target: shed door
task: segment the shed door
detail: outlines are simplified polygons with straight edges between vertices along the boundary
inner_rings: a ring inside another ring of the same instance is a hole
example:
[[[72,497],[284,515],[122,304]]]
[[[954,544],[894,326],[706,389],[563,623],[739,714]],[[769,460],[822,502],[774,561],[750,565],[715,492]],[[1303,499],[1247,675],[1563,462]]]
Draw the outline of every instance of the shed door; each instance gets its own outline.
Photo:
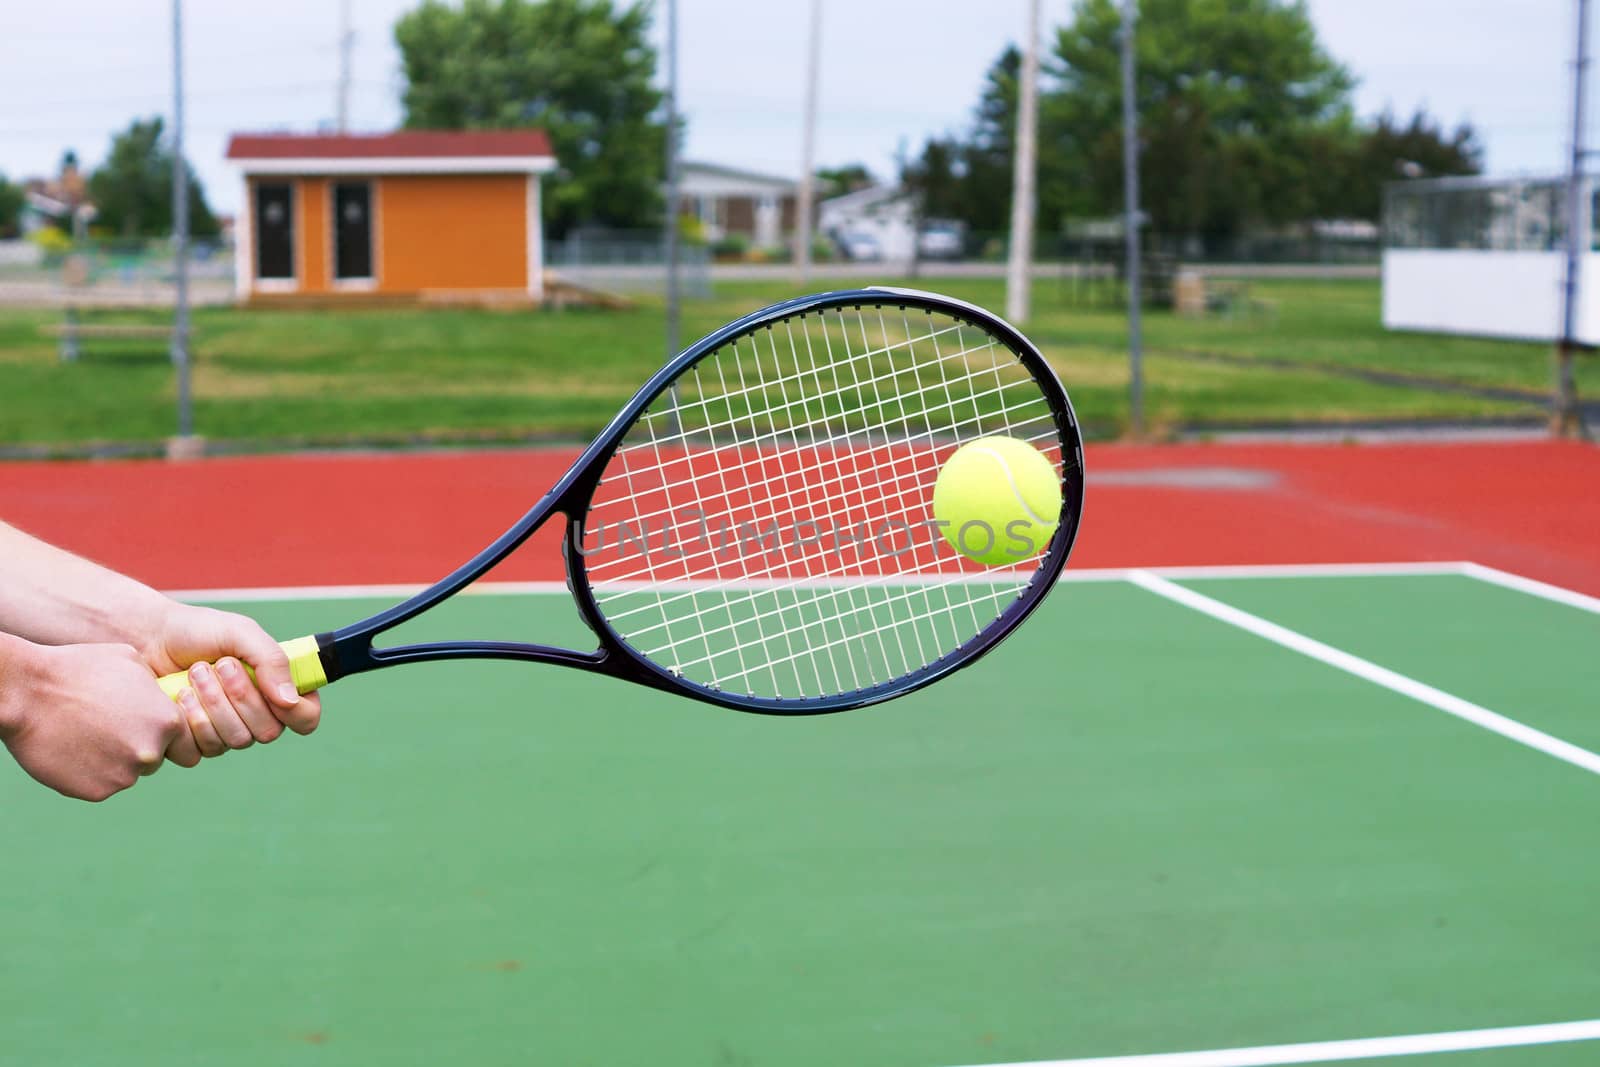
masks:
[[[369,182],[338,182],[333,187],[335,266],[335,277],[340,280],[371,279],[373,275],[371,200],[371,186]]]
[[[292,187],[288,182],[261,182],[255,186],[256,274],[258,279],[285,280],[294,278]]]

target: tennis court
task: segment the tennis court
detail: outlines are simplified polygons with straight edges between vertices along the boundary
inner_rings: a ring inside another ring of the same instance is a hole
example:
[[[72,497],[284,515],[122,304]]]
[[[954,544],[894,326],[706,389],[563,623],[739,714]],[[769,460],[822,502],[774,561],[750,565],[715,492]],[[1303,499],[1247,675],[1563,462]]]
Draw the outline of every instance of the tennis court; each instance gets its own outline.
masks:
[[[92,1064],[469,1063],[970,1065],[1296,1045],[1279,1051],[1149,1059],[1151,1065],[1322,1062],[1358,1049],[1302,1044],[1424,1034],[1362,1053],[1488,1049],[1404,1060],[1471,1065],[1594,1063],[1600,1048],[1600,948],[1591,914],[1600,890],[1594,652],[1600,645],[1600,601],[1478,567],[1448,564],[1071,571],[1037,616],[977,668],[901,701],[856,714],[795,721],[738,715],[571,672],[503,664],[439,664],[347,680],[317,737],[250,751],[190,774],[161,774],[110,806],[69,805],[15,773],[0,780],[8,822],[5,1061]],[[582,641],[581,625],[560,588],[526,582],[454,601],[413,630]],[[230,601],[281,634],[319,630],[382,605],[387,591],[283,589]],[[1484,1034],[1459,1032],[1565,1023],[1585,1025]]]

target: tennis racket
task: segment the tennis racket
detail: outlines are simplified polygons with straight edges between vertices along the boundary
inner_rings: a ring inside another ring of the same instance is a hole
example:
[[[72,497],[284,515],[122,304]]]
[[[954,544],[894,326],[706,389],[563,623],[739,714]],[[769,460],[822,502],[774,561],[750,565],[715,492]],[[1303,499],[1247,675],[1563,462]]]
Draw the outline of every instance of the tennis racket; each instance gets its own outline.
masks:
[[[1050,589],[1067,560],[1079,527],[1084,483],[1080,434],[1068,396],[1038,350],[1010,325],[975,306],[922,291],[875,287],[802,297],[750,314],[706,336],[656,372],[539,502],[494,542],[435,585],[380,613],[337,630],[284,642],[300,692],[377,668],[455,658],[513,659],[578,668],[744,711],[789,715],[842,711],[905,695],[979,659],[1026,619]],[[563,523],[566,584],[598,647],[578,649],[524,643],[468,641],[383,646],[375,643],[386,631],[434,607],[480,578],[548,521]],[[954,550],[930,520],[932,488],[945,460],[962,444],[997,434],[1027,442],[1044,455],[1060,480],[1061,508],[1048,541],[1023,558],[987,567]],[[187,681],[181,672],[160,679],[174,697]]]

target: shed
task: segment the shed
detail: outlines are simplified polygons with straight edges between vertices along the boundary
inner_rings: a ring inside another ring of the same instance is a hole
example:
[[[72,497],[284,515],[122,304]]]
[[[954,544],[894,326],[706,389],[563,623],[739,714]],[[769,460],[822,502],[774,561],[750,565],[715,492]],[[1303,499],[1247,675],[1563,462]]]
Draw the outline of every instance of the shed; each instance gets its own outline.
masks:
[[[463,303],[537,303],[543,300],[545,283],[542,256],[541,177],[557,164],[544,131],[417,131],[370,135],[236,134],[225,155],[243,174],[244,197],[236,228],[235,290],[242,302],[369,301]]]

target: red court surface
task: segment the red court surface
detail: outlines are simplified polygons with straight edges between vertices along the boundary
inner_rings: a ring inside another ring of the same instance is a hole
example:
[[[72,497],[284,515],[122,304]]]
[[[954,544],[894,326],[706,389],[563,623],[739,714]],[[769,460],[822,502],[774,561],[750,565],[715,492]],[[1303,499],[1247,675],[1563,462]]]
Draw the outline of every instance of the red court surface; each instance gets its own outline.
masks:
[[[1600,596],[1600,448],[1566,441],[1383,445],[1105,445],[1088,449],[1085,518],[1071,567],[1099,567],[1469,560]],[[518,517],[564,470],[574,450],[508,450],[472,453],[332,454],[222,458],[183,463],[152,461],[0,463],[0,518],[163,588],[187,589],[271,586],[430,582],[464,560]],[[489,576],[499,580],[561,578],[555,532],[549,528]]]

